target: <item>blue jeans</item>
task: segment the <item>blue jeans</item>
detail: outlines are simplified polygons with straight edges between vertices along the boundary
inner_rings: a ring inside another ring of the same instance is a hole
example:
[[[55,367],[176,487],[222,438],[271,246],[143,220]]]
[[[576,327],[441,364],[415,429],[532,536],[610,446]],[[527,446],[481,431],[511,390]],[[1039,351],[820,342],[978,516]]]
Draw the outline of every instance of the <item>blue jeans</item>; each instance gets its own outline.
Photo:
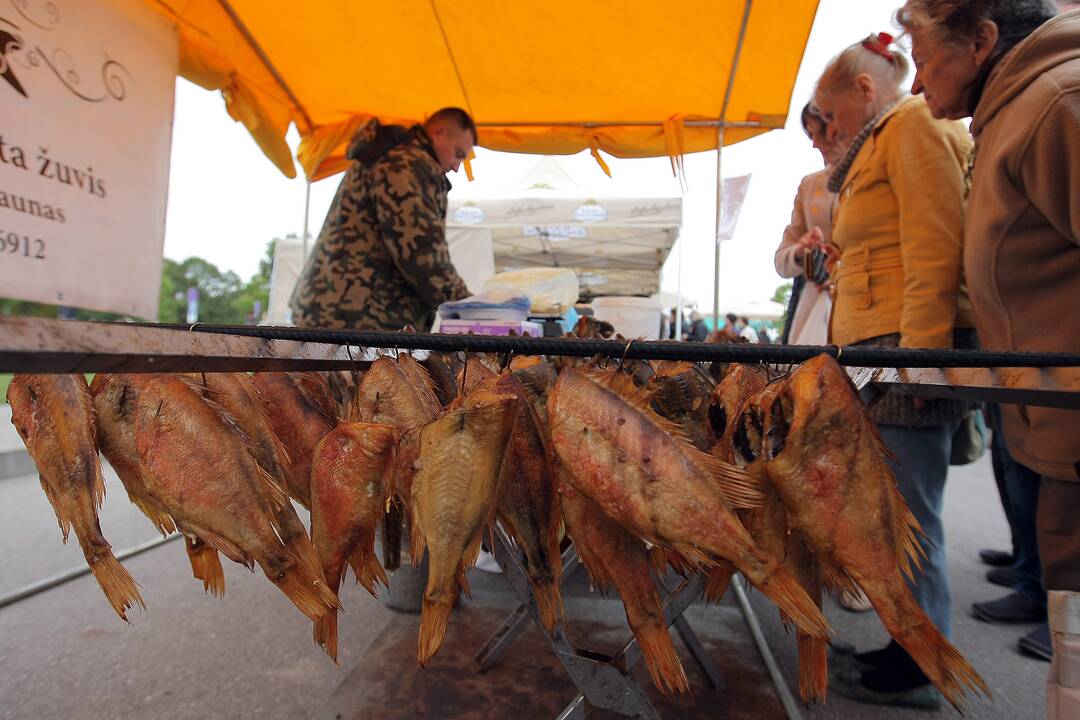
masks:
[[[1015,590],[1029,599],[1045,607],[1047,600],[1043,586],[1036,526],[1036,520],[1041,476],[1013,459],[1008,451],[1001,428],[1000,409],[995,405],[990,413],[992,432],[995,474],[1000,473],[1004,488],[1003,501],[1008,504],[1005,510],[1013,540],[1014,566],[1017,577]]]
[[[917,428],[888,425],[878,425],[880,432],[887,445],[900,461],[889,464],[895,475],[899,491],[922,528],[924,535],[922,545],[926,553],[922,571],[915,574],[915,583],[908,582],[915,599],[946,638],[951,638],[951,601],[946,565],[944,528],[942,518],[944,487],[948,470],[952,436],[959,423]]]

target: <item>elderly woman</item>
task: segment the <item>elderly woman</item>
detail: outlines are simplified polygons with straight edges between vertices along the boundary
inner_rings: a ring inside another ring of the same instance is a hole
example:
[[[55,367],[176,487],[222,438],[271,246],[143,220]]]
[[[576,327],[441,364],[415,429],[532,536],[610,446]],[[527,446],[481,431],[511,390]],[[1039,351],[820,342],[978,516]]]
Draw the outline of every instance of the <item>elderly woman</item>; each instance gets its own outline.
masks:
[[[790,222],[784,231],[782,241],[774,256],[775,270],[782,277],[795,279],[782,342],[791,344],[820,345],[827,343],[828,321],[831,303],[827,290],[817,283],[825,278],[805,278],[805,259],[815,248],[829,243],[835,198],[826,186],[832,171],[832,165],[839,161],[843,149],[827,137],[826,125],[816,108],[808,103],[802,110],[801,119],[804,130],[822,156],[826,167],[803,178],[798,189]]]
[[[827,124],[829,137],[848,149],[829,180],[829,189],[839,194],[831,238],[840,256],[833,276],[834,297],[830,333],[832,343],[879,347],[946,348],[975,345],[970,308],[961,284],[964,174],[971,138],[960,122],[934,120],[924,98],[905,95],[900,88],[909,67],[904,55],[891,47],[892,37],[881,33],[846,48],[830,62],[816,86],[815,102]],[[891,464],[900,491],[924,530],[927,559],[912,588],[915,599],[946,637],[951,636],[951,612],[941,511],[953,433],[968,408],[953,400],[919,400],[889,393],[870,410],[883,438],[900,462]],[[840,693],[868,702],[935,707],[942,701],[925,676],[898,642],[881,649],[857,654],[849,647],[833,651],[833,687]]]
[[[1074,307],[1080,292],[1080,10],[1057,15],[1054,3],[1044,0],[909,0],[897,17],[910,34],[917,71],[913,91],[922,93],[936,118],[970,117],[975,142],[965,236],[964,268],[971,291],[981,343],[990,349],[1080,352],[1080,325]],[[1041,477],[1036,523],[1043,584],[1047,591],[1080,591],[1080,412],[1005,404],[1002,408],[1004,437],[1012,457]],[[1072,713],[1060,706],[1060,717],[1080,717],[1080,691],[1074,689]],[[1048,684],[1048,713],[1056,700],[1052,684]],[[1074,675],[1080,671],[1080,659],[1073,655]]]

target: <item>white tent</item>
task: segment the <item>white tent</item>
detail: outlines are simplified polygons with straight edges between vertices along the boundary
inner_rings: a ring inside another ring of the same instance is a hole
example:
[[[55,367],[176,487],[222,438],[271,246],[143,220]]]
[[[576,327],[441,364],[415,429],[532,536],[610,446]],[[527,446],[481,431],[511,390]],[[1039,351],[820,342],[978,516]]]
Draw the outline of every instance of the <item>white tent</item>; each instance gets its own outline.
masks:
[[[507,191],[493,197],[464,199],[451,197],[447,220],[447,235],[452,258],[472,290],[495,272],[536,267],[565,267],[576,271],[583,296],[652,295],[659,291],[661,270],[682,225],[682,200],[678,197],[604,197],[583,191],[552,157],[544,157],[521,181]]]

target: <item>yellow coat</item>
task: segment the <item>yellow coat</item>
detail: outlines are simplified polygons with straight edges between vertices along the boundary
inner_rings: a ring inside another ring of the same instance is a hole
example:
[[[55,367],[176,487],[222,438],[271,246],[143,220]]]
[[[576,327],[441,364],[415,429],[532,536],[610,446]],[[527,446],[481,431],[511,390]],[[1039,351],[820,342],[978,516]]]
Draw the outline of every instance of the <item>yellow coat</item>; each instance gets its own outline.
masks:
[[[972,141],[962,122],[934,120],[922,96],[902,98],[878,123],[856,157],[839,192],[837,210],[834,215],[832,241],[841,254],[834,276],[834,304],[830,327],[831,343],[846,345],[882,335],[900,333],[900,347],[951,348],[954,328],[973,326],[972,312],[962,282],[964,202],[964,174]]]

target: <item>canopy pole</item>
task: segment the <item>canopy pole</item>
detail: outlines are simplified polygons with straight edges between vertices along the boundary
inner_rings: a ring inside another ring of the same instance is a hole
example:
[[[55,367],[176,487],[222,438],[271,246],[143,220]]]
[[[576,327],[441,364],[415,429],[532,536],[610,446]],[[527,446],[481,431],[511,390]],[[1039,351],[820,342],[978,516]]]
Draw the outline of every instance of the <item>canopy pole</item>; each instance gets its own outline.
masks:
[[[741,54],[744,43],[752,7],[752,0],[746,0],[737,42],[720,115],[717,146],[716,191],[714,270],[714,298],[713,311],[714,329],[719,331],[720,256],[723,189],[722,174],[722,148],[724,144],[724,132],[727,125],[726,118]]]
[[[674,332],[674,339],[679,340],[683,339],[682,331],[683,303],[682,287],[683,269],[683,243],[680,232],[676,240],[679,245],[678,259],[677,288],[677,299],[676,328]]]
[[[306,180],[305,200],[302,235],[302,260],[305,262],[308,254],[309,228],[310,195],[311,193],[311,180]]]

